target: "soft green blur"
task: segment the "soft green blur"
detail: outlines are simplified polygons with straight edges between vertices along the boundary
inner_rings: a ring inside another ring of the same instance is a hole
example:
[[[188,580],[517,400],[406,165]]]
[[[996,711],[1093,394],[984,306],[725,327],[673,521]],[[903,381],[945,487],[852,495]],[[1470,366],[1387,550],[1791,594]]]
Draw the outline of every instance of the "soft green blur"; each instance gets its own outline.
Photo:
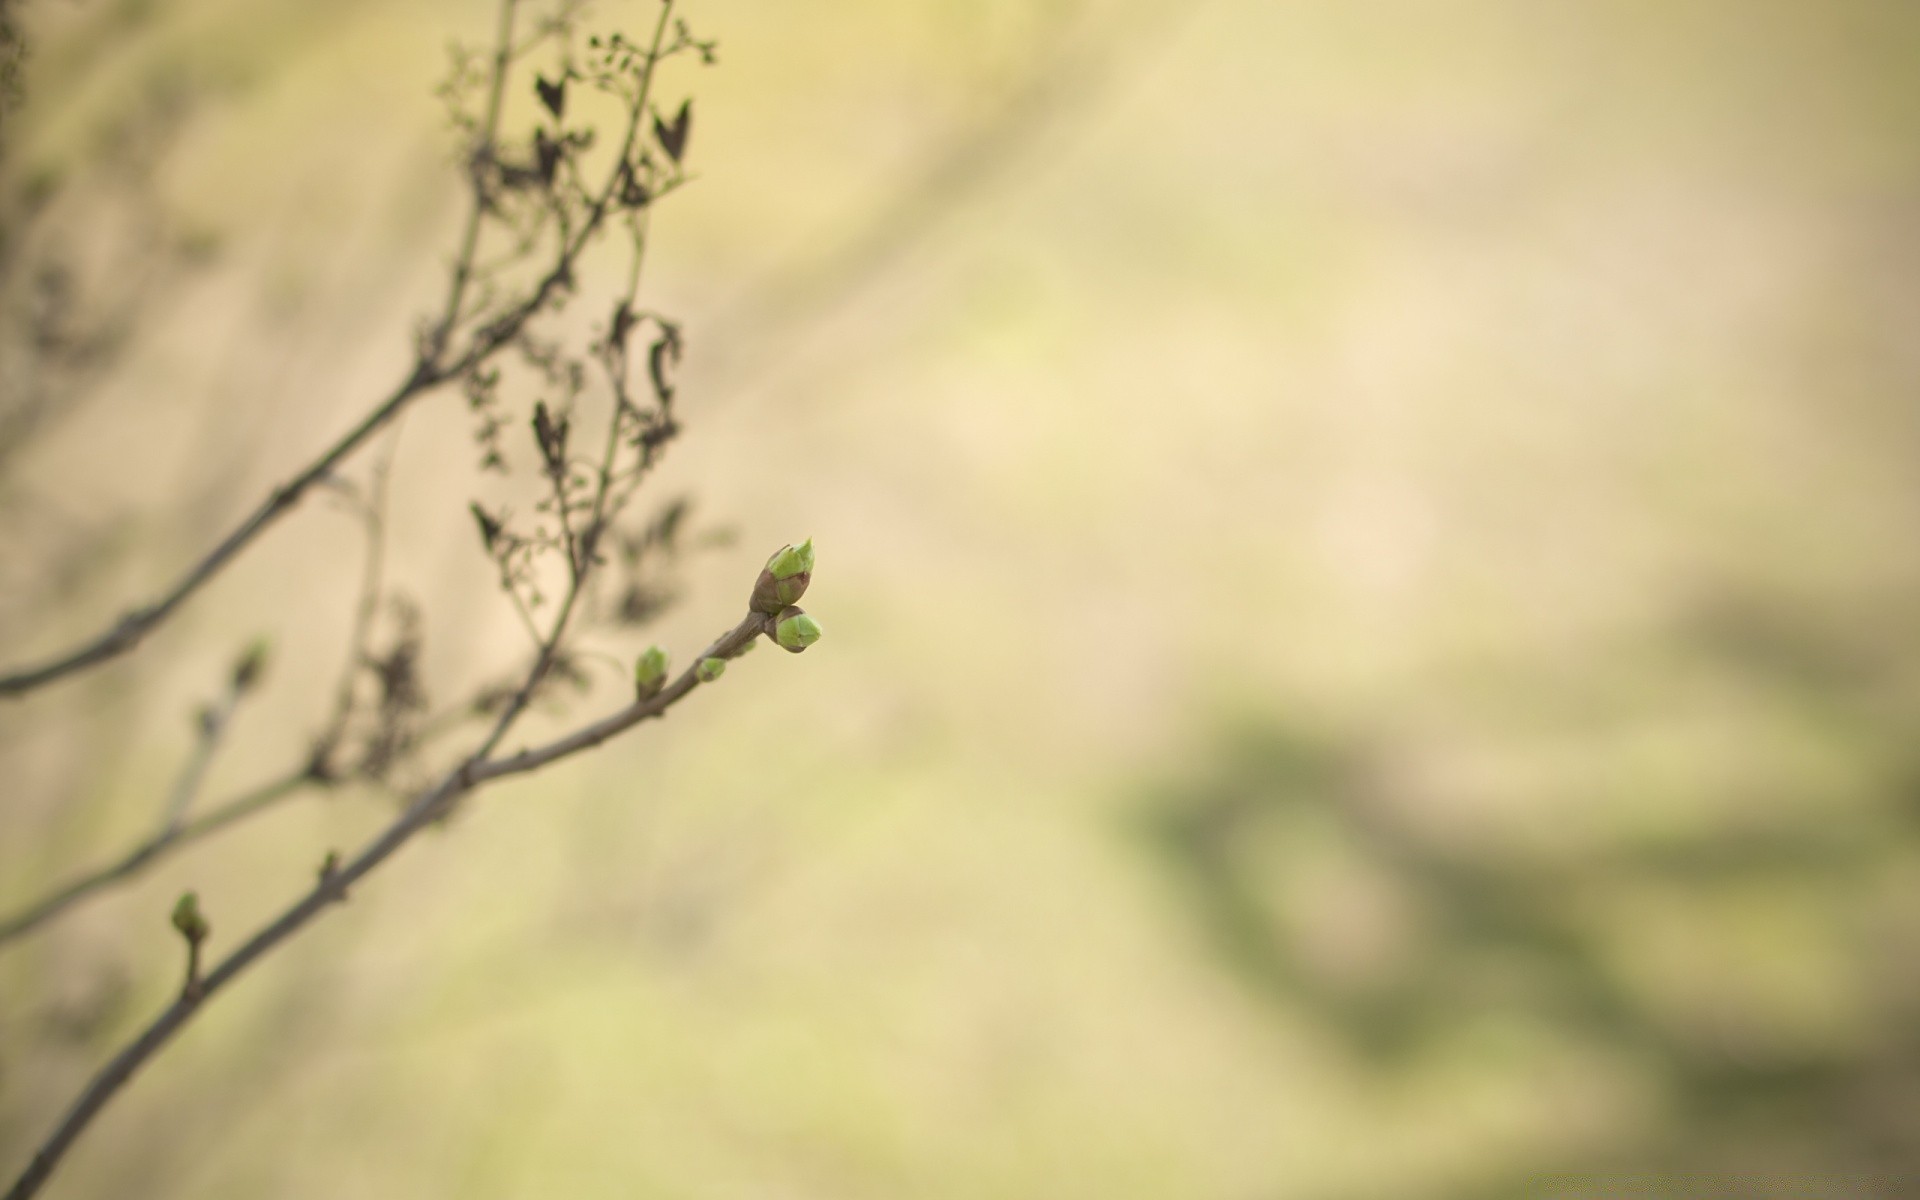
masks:
[[[721,65],[672,77],[695,101],[691,186],[658,213],[645,300],[686,322],[685,422],[656,496],[685,490],[734,540],[693,560],[679,603],[575,714],[617,704],[645,640],[685,661],[734,619],[768,553],[811,535],[819,557],[805,603],[829,634],[802,656],[756,653],[674,713],[582,760],[491,792],[218,1003],[126,1093],[59,1174],[49,1196],[897,1198],[1896,1197],[1920,1190],[1920,10],[1904,0],[1272,0],[859,3],[690,0]],[[53,498],[0,528],[9,581],[73,528],[99,534],[99,552],[0,637],[8,661],[94,627],[184,563],[403,372],[412,319],[437,302],[458,219],[458,169],[433,96],[448,38],[484,39],[490,4],[204,0],[69,8],[47,2],[8,153],[65,172],[170,86],[195,98],[159,176],[169,210],[208,261],[156,306],[98,398],[8,466],[9,486]],[[346,630],[358,543],[350,519],[311,503],[127,665],[0,712],[0,898],[9,908],[147,831],[189,738],[188,714],[254,632],[273,638],[274,664],[214,777],[229,792],[299,754]],[[169,906],[193,887],[220,954],[381,825],[393,799],[361,793],[291,805],[0,952],[0,1172],[14,1170],[88,1073],[178,985]],[[395,577],[424,602],[432,677],[466,682],[525,643],[473,540],[468,414],[447,394],[410,416],[399,453]],[[654,11],[639,0],[600,11],[634,29]]]

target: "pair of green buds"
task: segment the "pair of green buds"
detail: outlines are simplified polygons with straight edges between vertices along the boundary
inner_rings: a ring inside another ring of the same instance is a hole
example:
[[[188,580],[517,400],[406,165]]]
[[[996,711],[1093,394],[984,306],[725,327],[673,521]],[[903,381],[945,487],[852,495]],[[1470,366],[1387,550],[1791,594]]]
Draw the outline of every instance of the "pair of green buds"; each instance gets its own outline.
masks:
[[[670,665],[668,655],[661,647],[650,646],[637,660],[635,674],[637,699],[646,700],[659,693],[665,685]],[[727,661],[717,656],[704,657],[696,664],[695,673],[700,682],[711,683],[724,673]]]
[[[752,610],[771,617],[769,635],[787,651],[798,654],[821,638],[822,630],[818,622],[793,603],[803,595],[809,583],[815,554],[810,538],[797,546],[785,546],[771,558],[755,583],[750,603]],[[670,663],[667,653],[657,645],[649,647],[636,661],[635,675],[637,699],[646,700],[659,693],[666,684]],[[701,659],[694,670],[697,678],[705,684],[717,680],[725,671],[727,659],[709,655]],[[750,641],[732,656],[745,654],[755,643]]]
[[[636,664],[636,695],[639,700],[646,700],[659,693],[665,684],[670,660],[657,644],[642,654]],[[695,668],[696,678],[703,683],[712,683],[725,672],[726,660],[716,656],[708,656],[700,659]],[[746,652],[744,648],[735,654]]]
[[[823,633],[819,624],[796,604],[808,588],[815,559],[811,538],[796,546],[788,545],[771,557],[757,579],[750,600],[750,608],[773,618],[772,636],[777,643],[790,652],[799,653],[818,640]]]

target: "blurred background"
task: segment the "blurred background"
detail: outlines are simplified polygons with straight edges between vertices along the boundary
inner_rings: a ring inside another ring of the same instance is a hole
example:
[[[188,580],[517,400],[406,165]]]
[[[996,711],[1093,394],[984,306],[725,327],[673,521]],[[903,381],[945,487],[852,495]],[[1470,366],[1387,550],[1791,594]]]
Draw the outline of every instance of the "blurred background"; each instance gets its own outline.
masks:
[[[76,1197],[1206,1197],[1211,1198],[1884,1197],[1920,1195],[1920,6],[1901,1],[931,0],[910,4],[688,0],[718,66],[674,68],[665,95],[695,97],[691,185],[658,206],[642,301],[683,321],[682,436],[652,495],[689,494],[700,538],[651,637],[685,657],[730,621],[766,553],[811,534],[822,642],[801,658],[759,653],[671,715],[576,761],[489,792],[212,1006],[87,1135],[47,1194]],[[0,369],[0,660],[59,649],[159,587],[406,373],[415,321],[439,301],[463,206],[456,140],[434,95],[450,40],[485,43],[487,2],[13,0],[28,52],[0,130],[8,304]],[[308,502],[135,655],[0,709],[0,906],[11,911],[145,836],[239,645],[266,634],[273,665],[212,769],[209,800],[273,774],[321,721],[358,579],[359,528],[323,497]],[[391,817],[391,794],[353,788],[287,802],[0,948],[0,1168],[14,1172],[87,1076],[179,986],[172,898],[197,888],[221,953]],[[421,605],[426,680],[450,695],[525,646],[472,533],[470,414],[450,391],[419,403],[397,443],[391,575]],[[600,4],[591,24],[644,33],[655,9]],[[621,702],[604,672],[572,721]]]

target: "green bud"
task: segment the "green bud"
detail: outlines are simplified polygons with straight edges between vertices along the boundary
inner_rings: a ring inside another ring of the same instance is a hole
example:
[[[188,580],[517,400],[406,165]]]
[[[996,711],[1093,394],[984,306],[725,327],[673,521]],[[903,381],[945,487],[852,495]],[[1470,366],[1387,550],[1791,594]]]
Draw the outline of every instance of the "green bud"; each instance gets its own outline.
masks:
[[[791,606],[781,612],[775,628],[775,639],[784,648],[797,654],[819,640],[822,635],[822,629],[816,620],[797,607]]]
[[[635,674],[636,690],[639,698],[644,699],[656,694],[664,684],[669,668],[668,654],[658,645],[652,645],[636,661]]]
[[[727,664],[725,660],[715,657],[706,657],[701,660],[696,669],[696,674],[701,682],[710,683],[716,680],[724,673]]]
[[[797,547],[787,546],[773,556],[758,577],[749,604],[753,610],[771,615],[798,601],[809,586],[814,558],[812,543],[809,539]]]
[[[785,580],[804,573],[810,573],[814,564],[814,551],[810,537],[797,547],[789,545],[778,552],[768,561],[766,569],[777,580]]]
[[[266,637],[260,636],[253,639],[236,662],[233,670],[232,681],[233,690],[237,693],[247,692],[258,683],[265,668],[271,644]]]
[[[203,939],[209,931],[208,923],[199,911],[196,892],[188,891],[181,895],[172,912],[171,921],[176,930],[191,942],[197,942]]]

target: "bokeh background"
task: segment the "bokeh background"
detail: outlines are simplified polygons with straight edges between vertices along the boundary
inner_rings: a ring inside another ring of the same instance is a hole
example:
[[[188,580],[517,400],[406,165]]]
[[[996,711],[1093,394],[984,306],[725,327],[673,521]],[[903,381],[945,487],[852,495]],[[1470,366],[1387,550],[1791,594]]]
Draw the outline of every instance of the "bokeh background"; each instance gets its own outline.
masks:
[[[655,494],[690,493],[706,539],[653,635],[685,656],[728,622],[766,552],[811,533],[824,641],[802,657],[756,654],[710,693],[589,757],[489,793],[207,1011],[90,1132],[48,1194],[76,1197],[1209,1197],[1213,1198],[1884,1197],[1920,1195],[1920,12],[1904,0],[1198,0],[689,1],[683,10],[721,60],[666,81],[695,100],[694,183],[659,208],[644,298],[686,323],[682,438]],[[25,659],[94,627],[177,570],[405,372],[412,324],[439,296],[462,201],[453,139],[433,95],[449,39],[483,42],[493,14],[481,0],[24,3],[23,102],[0,119],[10,238],[9,321],[56,302],[104,314],[98,354],[6,355],[0,446],[0,658]],[[134,657],[0,710],[0,900],[10,909],[145,834],[238,645],[265,632],[275,659],[209,786],[228,793],[282,765],[317,723],[352,601],[360,535],[338,506],[310,502]],[[358,845],[393,811],[380,791],[289,803],[0,950],[0,1154],[12,1172],[87,1075],[178,986],[171,899],[197,887],[221,949],[298,894],[324,850]],[[451,393],[419,406],[397,446],[393,575],[424,607],[428,677],[454,687],[522,646],[472,536],[469,418]],[[653,13],[639,0],[594,19],[637,32]],[[609,679],[575,714],[619,702]]]

